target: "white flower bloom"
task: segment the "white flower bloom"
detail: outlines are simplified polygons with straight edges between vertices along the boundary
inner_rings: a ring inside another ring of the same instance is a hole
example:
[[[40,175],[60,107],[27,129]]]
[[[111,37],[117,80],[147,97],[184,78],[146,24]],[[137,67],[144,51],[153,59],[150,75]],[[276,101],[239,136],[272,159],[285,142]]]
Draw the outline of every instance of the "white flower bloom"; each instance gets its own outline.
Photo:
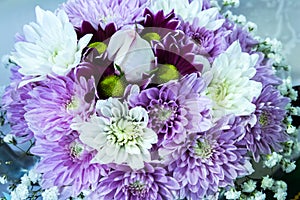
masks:
[[[226,199],[235,200],[235,199],[239,199],[241,194],[241,191],[236,191],[235,189],[231,189],[231,190],[225,192],[225,195]]]
[[[261,187],[264,189],[271,189],[274,183],[274,179],[270,178],[268,174],[267,176],[264,176],[261,183]]]
[[[213,63],[211,69],[203,74],[204,77],[208,84],[206,94],[213,102],[213,116],[215,120],[219,119],[223,116],[230,114],[234,114],[237,116],[245,116],[249,115],[255,111],[256,107],[252,102],[253,98],[257,97],[260,95],[262,87],[262,83],[250,79],[255,75],[256,71],[254,67],[259,56],[255,54],[251,55],[242,51],[239,42],[236,41],[223,53],[218,56]]]
[[[274,195],[274,199],[275,198],[278,200],[285,200],[287,195],[287,194],[286,190],[282,189],[278,189]]]
[[[240,1],[238,0],[223,0],[223,5],[226,6],[231,6],[236,8],[239,7],[240,3]]]
[[[28,186],[32,185],[31,184],[30,178],[29,178],[27,174],[24,174],[21,178],[21,184]]]
[[[5,135],[5,137],[3,139],[4,142],[7,143],[13,143],[14,139],[14,136],[12,134],[9,134]]]
[[[244,27],[245,27],[246,30],[251,33],[256,33],[257,29],[258,29],[257,24],[256,24],[252,22],[247,22]]]
[[[29,195],[29,191],[27,186],[23,184],[19,184],[11,194],[11,200],[23,200],[27,199],[28,195]]]
[[[243,183],[242,188],[243,190],[241,191],[248,193],[249,193],[253,192],[256,188],[256,181],[254,181],[252,179],[248,180],[249,181]]]
[[[78,65],[81,59],[81,55],[83,48],[85,48],[92,36],[91,34],[86,35],[77,42],[77,35],[72,25],[69,21],[67,14],[62,10],[58,11],[57,15],[49,11],[46,11],[37,6],[36,9],[36,19],[37,23],[32,22],[28,25],[25,25],[23,29],[25,41],[20,41],[15,44],[15,52],[12,53],[11,60],[21,67],[18,71],[28,79],[20,83],[20,86],[25,85],[27,83],[45,79],[46,75],[53,73],[60,75],[66,75],[70,70]]]
[[[182,19],[184,21],[188,21],[192,23],[196,17],[197,18],[199,19],[198,23],[199,27],[204,27],[209,30],[216,30],[220,28],[224,22],[224,19],[217,19],[218,17],[218,13],[219,11],[217,7],[211,8],[206,10],[202,10],[203,4],[203,0],[196,0],[189,2],[189,0],[155,0],[151,1],[150,9],[155,12],[162,10],[166,13],[170,12],[174,9],[175,14],[179,15]]]
[[[7,182],[7,177],[4,175],[0,177],[0,184],[6,184]]]
[[[80,133],[80,138],[82,142],[98,151],[92,161],[92,162],[104,164],[113,163],[121,164],[122,163],[127,163],[132,169],[141,169],[144,165],[144,161],[151,161],[149,149],[152,147],[152,144],[156,143],[158,138],[155,132],[151,129],[147,128],[148,120],[148,115],[146,110],[141,107],[135,107],[129,110],[126,102],[122,103],[117,98],[110,98],[107,100],[99,100],[96,105],[96,110],[100,116],[95,115],[91,116],[90,121],[75,124],[71,127]]]
[[[256,191],[254,194],[254,199],[257,200],[265,200],[266,198],[266,194],[260,191]]]
[[[269,168],[271,168],[278,164],[281,160],[283,156],[275,152],[271,153],[273,154],[267,155],[265,162],[264,160],[264,165],[268,167]]]
[[[36,183],[40,180],[41,176],[41,174],[36,172],[33,168],[32,171],[31,169],[28,173],[28,176],[31,182],[35,184]]]
[[[291,161],[287,159],[283,159],[282,164],[282,168],[284,172],[289,173],[293,171],[294,169],[295,171],[296,166],[295,161],[292,161],[291,163]]]
[[[122,72],[124,72],[126,80],[134,82],[142,80],[143,74],[150,71],[152,63],[155,59],[155,57],[150,44],[146,40],[142,39],[136,31],[131,29],[127,29],[125,30],[120,30],[115,33],[111,38],[109,43],[107,49],[108,58],[121,68]]]
[[[47,189],[41,194],[43,198],[43,200],[58,200],[58,198],[59,192],[57,187],[55,186],[53,187],[52,187],[48,189]]]

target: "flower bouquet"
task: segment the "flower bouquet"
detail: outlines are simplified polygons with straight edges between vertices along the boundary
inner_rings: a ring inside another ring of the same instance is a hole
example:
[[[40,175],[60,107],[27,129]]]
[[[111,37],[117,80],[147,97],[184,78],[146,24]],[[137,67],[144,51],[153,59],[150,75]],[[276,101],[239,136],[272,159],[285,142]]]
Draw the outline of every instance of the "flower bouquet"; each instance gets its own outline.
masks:
[[[291,116],[297,114],[297,108],[290,103],[298,97],[292,88],[289,76],[289,69],[280,53],[281,44],[277,40],[263,39],[255,35],[256,26],[242,17],[233,15],[228,8],[238,6],[238,1],[224,0],[220,8],[216,1],[202,0],[122,0],[69,0],[52,13],[36,6],[36,21],[25,25],[22,34],[17,35],[15,45],[7,60],[12,73],[10,84],[6,88],[2,98],[2,125],[10,125],[10,133],[2,133],[2,141],[17,146],[27,147],[24,156],[33,157],[35,161],[29,169],[23,169],[19,180],[10,180],[6,174],[0,174],[1,182],[10,181],[9,193],[3,193],[5,199],[126,199],[135,200],[178,199],[265,199],[269,196],[279,199],[287,197],[286,185],[283,181],[273,179],[271,171],[279,169],[289,173],[296,167],[292,155],[298,150],[297,129],[292,124]]]

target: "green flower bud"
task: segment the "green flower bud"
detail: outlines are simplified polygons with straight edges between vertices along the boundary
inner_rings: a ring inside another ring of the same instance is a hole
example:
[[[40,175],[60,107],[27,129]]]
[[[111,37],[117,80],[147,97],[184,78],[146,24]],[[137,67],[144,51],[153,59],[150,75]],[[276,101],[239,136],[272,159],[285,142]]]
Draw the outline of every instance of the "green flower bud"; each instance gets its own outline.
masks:
[[[105,43],[101,42],[96,42],[91,44],[87,47],[94,48],[98,51],[99,55],[100,54],[104,53],[106,51],[107,47],[107,45]]]
[[[158,40],[158,42],[161,38],[160,35],[154,32],[149,32],[151,33],[146,33],[145,36],[144,34],[142,38],[148,41],[149,42],[151,42],[153,40]]]
[[[175,80],[179,79],[180,75],[180,74],[175,66],[170,64],[166,64],[159,66],[159,67],[156,73],[156,81],[158,84],[162,84],[167,82],[171,80]]]
[[[106,78],[99,83],[98,88],[100,94],[105,96],[106,97],[118,97],[123,95],[126,86],[126,82],[124,78],[114,75],[113,75],[105,77]]]

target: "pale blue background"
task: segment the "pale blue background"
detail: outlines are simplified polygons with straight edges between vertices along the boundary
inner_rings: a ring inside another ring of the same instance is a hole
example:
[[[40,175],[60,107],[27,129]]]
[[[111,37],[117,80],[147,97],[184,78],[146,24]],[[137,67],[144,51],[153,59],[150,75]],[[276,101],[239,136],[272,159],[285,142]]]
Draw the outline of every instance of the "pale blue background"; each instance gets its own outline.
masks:
[[[289,64],[292,65],[292,76],[294,85],[300,85],[300,21],[299,23],[300,15],[300,0],[240,0],[240,7],[237,9],[232,9],[235,14],[242,13],[250,20],[258,24],[258,34],[262,36],[276,37],[282,41],[284,45],[284,52]],[[14,40],[14,36],[16,32],[21,32],[23,25],[31,21],[35,20],[35,13],[34,9],[37,4],[44,9],[48,9],[53,11],[65,0],[0,0],[0,57],[8,53],[13,48]],[[9,72],[1,64],[0,69],[0,86],[9,83]]]

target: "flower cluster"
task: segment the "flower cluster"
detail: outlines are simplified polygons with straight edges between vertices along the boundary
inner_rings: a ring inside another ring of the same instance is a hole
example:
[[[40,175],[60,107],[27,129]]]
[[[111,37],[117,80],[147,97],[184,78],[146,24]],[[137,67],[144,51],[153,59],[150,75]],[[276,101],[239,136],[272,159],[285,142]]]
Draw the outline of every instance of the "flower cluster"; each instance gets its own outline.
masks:
[[[249,176],[256,170],[252,164],[262,162],[269,168],[281,164],[285,172],[290,172],[296,167],[290,157],[297,144],[294,128],[291,123],[290,116],[295,108],[290,105],[292,96],[281,91],[283,79],[277,77],[281,60],[276,59],[278,43],[272,45],[269,40],[263,41],[253,37],[254,24],[240,22],[229,13],[222,14],[219,9],[207,0],[123,0],[68,0],[53,13],[36,7],[36,21],[24,26],[23,33],[17,40],[9,59],[11,66],[12,78],[2,97],[2,107],[11,126],[11,133],[3,138],[6,143],[31,143],[30,153],[38,158],[34,171],[39,174],[40,195],[45,199],[71,199],[85,197],[89,199],[186,199],[193,200],[217,197],[223,189],[227,199],[236,199],[247,193],[256,198],[265,199],[265,194],[255,190],[256,182],[252,180],[244,182],[238,192],[234,187],[236,180],[242,177]],[[30,193],[23,175],[21,184],[15,187],[11,194],[11,199],[26,199]],[[264,177],[261,188],[282,188]],[[223,1],[223,7],[237,7],[240,1]],[[283,189],[273,197],[286,196]],[[29,182],[37,181],[30,178]]]

